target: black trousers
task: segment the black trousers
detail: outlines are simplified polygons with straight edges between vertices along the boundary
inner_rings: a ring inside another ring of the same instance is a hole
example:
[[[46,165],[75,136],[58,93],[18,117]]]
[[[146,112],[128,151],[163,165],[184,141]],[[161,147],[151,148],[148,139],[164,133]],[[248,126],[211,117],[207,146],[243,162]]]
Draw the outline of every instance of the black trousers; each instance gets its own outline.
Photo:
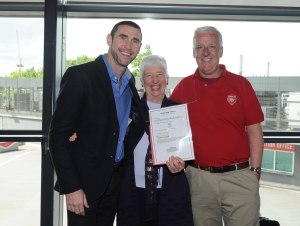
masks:
[[[158,198],[156,206],[153,209],[153,217],[151,220],[147,220],[146,217],[146,206],[145,193],[145,189],[143,188],[137,188],[137,192],[139,208],[139,212],[140,226],[158,226],[159,224],[159,216],[158,218],[159,212],[159,203],[160,189],[157,189],[157,193]]]
[[[85,209],[85,216],[78,215],[73,212],[67,211],[68,218],[68,226],[113,226],[114,221],[118,205],[119,199],[120,184],[121,180],[122,172],[124,167],[122,166],[115,169],[114,170],[109,184],[104,194],[98,199],[88,203],[90,207]]]

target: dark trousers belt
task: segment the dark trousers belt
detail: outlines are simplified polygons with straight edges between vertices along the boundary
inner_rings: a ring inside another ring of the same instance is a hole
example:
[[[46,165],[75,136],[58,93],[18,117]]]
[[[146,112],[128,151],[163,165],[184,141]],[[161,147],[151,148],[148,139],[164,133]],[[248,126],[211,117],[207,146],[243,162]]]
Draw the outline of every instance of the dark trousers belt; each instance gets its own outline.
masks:
[[[248,167],[249,167],[249,161],[245,161],[247,162],[238,163],[230,165],[222,166],[218,167],[214,167],[210,166],[211,167],[205,167],[194,164],[191,164],[191,166],[192,166],[199,169],[211,172],[212,173],[223,173],[237,170],[244,169]]]

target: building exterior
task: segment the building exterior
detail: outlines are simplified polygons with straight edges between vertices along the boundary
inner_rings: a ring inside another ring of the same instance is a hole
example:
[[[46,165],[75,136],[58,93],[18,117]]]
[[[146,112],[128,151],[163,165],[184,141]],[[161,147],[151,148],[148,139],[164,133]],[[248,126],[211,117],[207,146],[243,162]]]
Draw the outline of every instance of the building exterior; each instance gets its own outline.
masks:
[[[255,90],[260,102],[265,116],[265,120],[262,125],[264,131],[289,132],[300,131],[300,77],[248,77]],[[0,81],[6,81],[0,83],[0,104],[0,123],[0,129],[21,129],[24,124],[30,125],[32,129],[39,130],[42,126],[42,119],[41,115],[42,107],[42,79],[18,79],[0,78]],[[300,191],[300,144],[278,143],[265,143],[262,168],[264,173],[263,174],[262,180],[267,182],[298,187]],[[170,77],[167,93],[169,95],[181,78]],[[143,91],[139,79],[136,78],[138,90]],[[9,99],[5,92],[10,94]],[[6,86],[1,84],[9,84]]]

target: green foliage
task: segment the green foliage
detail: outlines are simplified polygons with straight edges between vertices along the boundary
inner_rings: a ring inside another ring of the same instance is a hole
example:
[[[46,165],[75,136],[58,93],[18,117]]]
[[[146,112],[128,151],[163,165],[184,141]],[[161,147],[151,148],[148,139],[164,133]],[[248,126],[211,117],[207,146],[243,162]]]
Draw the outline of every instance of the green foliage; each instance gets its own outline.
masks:
[[[68,67],[77,65],[89,62],[95,60],[95,57],[89,57],[85,55],[80,55],[82,56],[77,56],[76,59],[73,59],[67,60],[66,66],[68,69]]]
[[[131,65],[132,69],[132,73],[134,77],[136,77],[140,76],[140,69],[139,69],[141,61],[147,56],[152,55],[152,53],[151,46],[147,44],[146,43],[145,49],[146,51],[139,54],[137,56],[134,61],[132,61]]]
[[[13,109],[14,101],[14,89],[8,88],[3,88],[2,91],[2,93],[0,93],[0,97],[2,98],[2,106],[0,106],[0,108],[8,109],[9,110]]]
[[[43,73],[42,69],[39,69],[35,70],[33,66],[32,68],[28,69],[27,69],[24,71],[14,71],[7,77],[12,78],[41,78],[43,77]]]

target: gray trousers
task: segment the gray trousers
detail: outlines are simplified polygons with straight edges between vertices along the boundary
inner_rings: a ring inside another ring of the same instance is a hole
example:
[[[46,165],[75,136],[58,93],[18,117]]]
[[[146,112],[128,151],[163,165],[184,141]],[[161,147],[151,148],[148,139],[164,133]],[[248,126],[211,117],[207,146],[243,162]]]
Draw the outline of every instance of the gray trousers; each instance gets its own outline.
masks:
[[[195,226],[222,226],[224,221],[224,226],[259,226],[259,211],[260,207],[259,186],[259,182],[256,177],[248,168],[240,170],[223,173],[213,173],[192,167],[193,166],[188,166],[185,171],[190,187],[194,222]]]

